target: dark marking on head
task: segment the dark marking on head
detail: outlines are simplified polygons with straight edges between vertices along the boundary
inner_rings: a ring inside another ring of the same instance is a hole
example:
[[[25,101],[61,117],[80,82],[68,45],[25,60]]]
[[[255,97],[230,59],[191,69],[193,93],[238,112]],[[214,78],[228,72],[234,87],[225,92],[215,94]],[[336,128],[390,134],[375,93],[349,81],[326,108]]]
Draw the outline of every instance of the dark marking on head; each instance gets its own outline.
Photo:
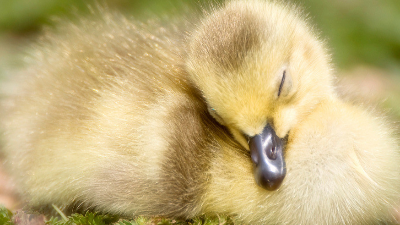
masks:
[[[242,64],[245,58],[251,50],[258,47],[261,43],[262,27],[258,18],[246,9],[237,10],[229,9],[215,14],[208,20],[204,23],[199,35],[192,46],[192,53],[197,57],[204,57],[218,67],[224,69],[233,70],[239,68]]]

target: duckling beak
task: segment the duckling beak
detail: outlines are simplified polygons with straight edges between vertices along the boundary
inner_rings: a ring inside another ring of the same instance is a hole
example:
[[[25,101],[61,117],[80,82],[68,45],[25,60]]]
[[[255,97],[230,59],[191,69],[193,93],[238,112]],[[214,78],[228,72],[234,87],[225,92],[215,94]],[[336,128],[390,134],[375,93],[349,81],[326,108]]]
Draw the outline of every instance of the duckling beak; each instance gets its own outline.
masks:
[[[273,128],[268,124],[264,128],[262,133],[254,136],[250,138],[249,144],[250,148],[251,158],[255,165],[255,172],[254,170],[255,179],[258,185],[266,189],[271,191],[279,188],[286,174],[286,168],[284,159],[283,154],[283,146],[282,141],[276,134]]]

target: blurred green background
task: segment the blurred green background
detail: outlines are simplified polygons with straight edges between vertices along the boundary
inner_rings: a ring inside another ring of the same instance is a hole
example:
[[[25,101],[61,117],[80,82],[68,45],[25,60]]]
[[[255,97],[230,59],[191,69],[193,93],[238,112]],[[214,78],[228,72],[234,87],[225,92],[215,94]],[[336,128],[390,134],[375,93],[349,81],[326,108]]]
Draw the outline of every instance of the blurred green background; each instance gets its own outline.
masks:
[[[331,51],[336,68],[338,92],[343,96],[351,100],[373,105],[384,110],[394,121],[400,121],[400,0],[291,0],[296,4],[300,5],[309,16],[311,24],[315,24],[321,35],[326,41]],[[86,5],[94,5],[94,0],[0,0],[0,83],[7,73],[12,75],[14,69],[21,68],[24,50],[29,46],[30,42],[39,36],[44,26],[57,26],[53,18],[68,18],[72,20],[80,14],[90,13]],[[154,15],[166,15],[170,14],[179,15],[179,10],[187,6],[194,6],[210,0],[97,0],[100,4],[107,3],[109,7],[118,10],[122,13],[141,19]],[[5,178],[0,167],[0,183],[4,182]],[[10,190],[3,188],[3,205],[5,197]],[[2,192],[0,184],[0,201]],[[10,200],[9,208],[14,200]],[[222,0],[211,0],[217,2]]]
[[[344,76],[356,77],[352,79],[345,79],[345,87],[356,87],[346,92],[361,94],[357,87],[367,79],[371,79],[363,74],[370,74],[372,80],[366,82],[365,91],[368,95],[374,95],[386,100],[385,106],[400,116],[400,90],[396,87],[400,86],[400,0],[292,0],[296,4],[300,5],[309,16],[312,24],[315,24],[321,35],[327,42],[333,56],[339,78]],[[88,13],[87,4],[93,4],[93,0],[0,0],[0,77],[4,75],[8,69],[17,68],[21,62],[19,53],[23,51],[26,46],[39,35],[43,25],[57,26],[51,18],[57,17],[62,18],[68,17],[72,19],[78,14]],[[100,3],[106,2],[110,7],[137,18],[143,18],[150,15],[164,15],[172,12],[176,14],[183,5],[199,5],[208,0],[101,0]],[[378,87],[372,83],[378,83]],[[215,2],[221,0],[211,0]]]
[[[333,51],[335,62],[341,68],[348,68],[356,64],[370,64],[388,69],[398,69],[400,64],[400,0],[333,0],[329,1],[313,0],[295,0],[294,2],[300,4],[310,16],[312,22],[316,24],[322,35],[328,42]],[[86,5],[94,1],[70,0],[0,0],[0,35],[3,41],[10,41],[14,44],[21,40],[39,32],[43,24],[52,24],[51,20],[52,16],[72,16],[71,10],[87,14]],[[202,0],[185,1],[180,0],[105,0],[112,8],[117,8],[125,13],[140,17],[149,12],[157,14],[164,14],[175,10],[183,4],[189,4],[193,5],[208,1]],[[12,37],[16,40],[4,40]]]

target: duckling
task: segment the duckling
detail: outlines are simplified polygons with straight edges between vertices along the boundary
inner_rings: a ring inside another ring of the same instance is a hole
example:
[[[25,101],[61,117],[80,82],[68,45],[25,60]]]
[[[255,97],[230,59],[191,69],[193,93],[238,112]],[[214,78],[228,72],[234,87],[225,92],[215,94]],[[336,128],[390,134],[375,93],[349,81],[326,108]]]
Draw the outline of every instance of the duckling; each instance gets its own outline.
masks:
[[[36,209],[53,204],[63,207],[72,205],[125,216],[144,215],[188,218],[201,214],[229,214],[248,224],[368,224],[394,220],[390,212],[398,202],[400,194],[400,154],[391,129],[383,119],[366,110],[342,101],[336,96],[330,59],[323,44],[305,21],[296,7],[276,2],[239,0],[227,2],[206,15],[195,27],[189,23],[164,24],[160,22],[136,23],[120,15],[102,11],[100,20],[82,20],[77,24],[64,24],[58,34],[46,33],[33,52],[32,63],[11,81],[16,86],[1,102],[1,121],[7,165],[28,205]]]

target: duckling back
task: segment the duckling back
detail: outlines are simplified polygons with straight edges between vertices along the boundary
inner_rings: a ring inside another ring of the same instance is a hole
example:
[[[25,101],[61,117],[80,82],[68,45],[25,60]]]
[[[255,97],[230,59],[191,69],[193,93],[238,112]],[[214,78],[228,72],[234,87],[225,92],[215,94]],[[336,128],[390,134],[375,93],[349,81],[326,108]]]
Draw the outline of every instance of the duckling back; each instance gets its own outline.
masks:
[[[200,209],[199,199],[207,178],[205,174],[211,153],[207,148],[213,144],[213,135],[224,136],[226,132],[210,116],[199,92],[189,83],[183,65],[183,28],[172,25],[168,27],[162,26],[157,22],[142,24],[130,21],[123,17],[104,11],[98,20],[81,20],[78,25],[62,24],[58,35],[52,32],[46,33],[34,48],[32,58],[25,70],[11,82],[19,87],[2,100],[1,120],[5,143],[4,148],[7,158],[7,163],[21,193],[31,207],[40,207],[55,204],[61,207],[73,204],[128,216],[137,215],[165,215],[189,217],[198,213]]]
[[[250,45],[252,55],[248,57],[246,49],[239,48],[240,55],[225,45],[217,46],[219,51],[229,56],[222,59],[204,54],[189,62],[186,58],[191,52],[183,41],[185,33],[192,29],[179,23],[166,26],[158,22],[141,24],[107,12],[102,12],[101,18],[96,20],[81,20],[77,25],[63,24],[58,34],[46,33],[36,46],[30,63],[13,82],[18,88],[1,101],[1,124],[4,134],[7,165],[16,181],[20,192],[32,207],[42,207],[53,204],[63,207],[73,205],[128,216],[139,215],[181,217],[188,218],[204,213],[231,214],[250,224],[366,224],[390,220],[390,212],[400,197],[399,151],[391,130],[381,118],[371,116],[369,112],[338,100],[330,83],[332,79],[328,57],[317,39],[312,35],[281,43],[286,50],[278,53],[278,46],[271,55],[267,47],[272,46],[282,33],[272,34],[266,45],[261,38],[262,50]],[[287,175],[279,189],[275,191],[268,191],[258,186],[254,179],[254,166],[246,146],[246,139],[233,122],[241,120],[234,115],[245,115],[246,111],[234,114],[242,106],[260,118],[248,120],[256,125],[264,125],[265,113],[275,118],[275,128],[288,137],[285,152]],[[231,15],[241,14],[243,4],[263,5],[263,9],[277,9],[280,19],[273,22],[271,28],[279,25],[282,17],[285,25],[301,25],[294,38],[308,34],[307,25],[292,15],[289,23],[284,18],[290,9],[275,3],[265,3],[261,1],[234,1],[229,7]],[[275,72],[281,72],[281,61],[291,60],[291,68],[283,71],[293,75],[290,83],[283,90],[283,95],[279,98],[282,77],[275,81]],[[212,102],[221,108],[228,102],[233,104],[217,117],[208,98],[212,93],[217,101]],[[241,73],[233,85],[220,71],[234,74],[239,69]],[[261,90],[249,90],[238,81],[248,82]],[[250,16],[256,7],[248,7],[245,14]],[[255,23],[264,18],[258,9]],[[212,21],[217,18],[211,14],[206,20]],[[240,63],[226,66],[239,59]],[[221,64],[224,70],[214,69]],[[197,37],[194,31],[189,39]],[[287,28],[279,30],[286,34]],[[247,99],[252,105],[245,105]],[[216,71],[220,73],[207,75]]]

